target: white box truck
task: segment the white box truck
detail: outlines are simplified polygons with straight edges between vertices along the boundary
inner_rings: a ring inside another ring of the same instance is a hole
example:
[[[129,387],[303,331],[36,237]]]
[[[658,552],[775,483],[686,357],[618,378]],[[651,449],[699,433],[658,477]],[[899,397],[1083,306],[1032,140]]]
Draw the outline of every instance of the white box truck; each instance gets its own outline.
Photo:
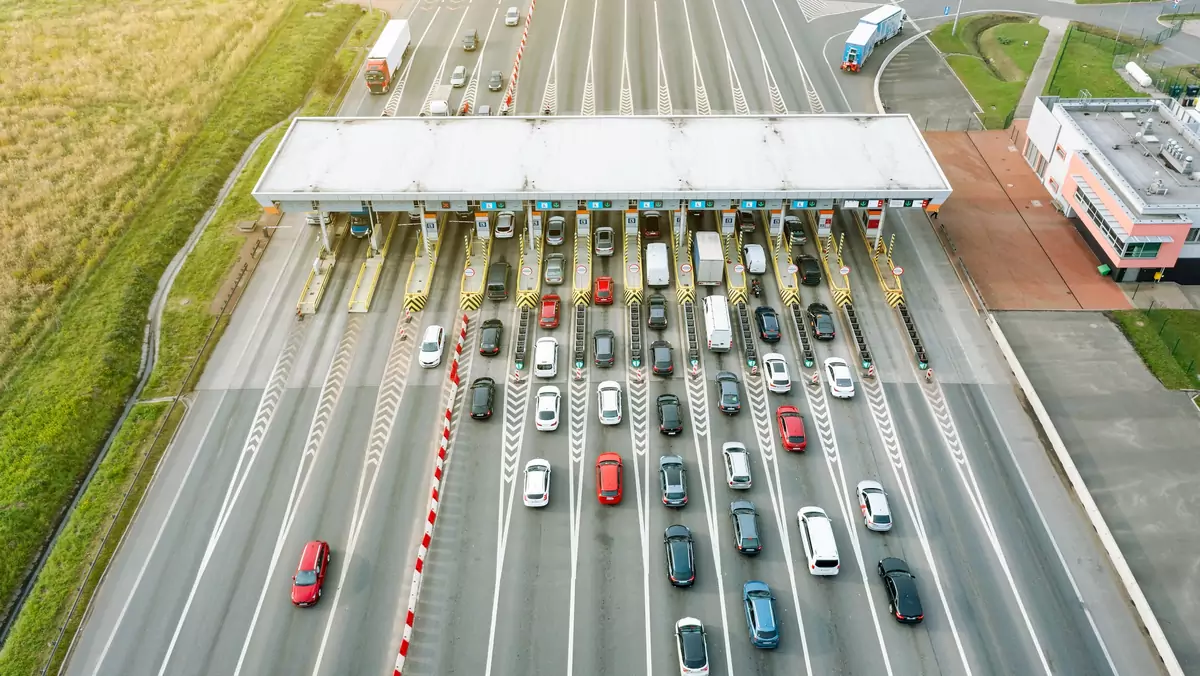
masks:
[[[712,351],[717,352],[729,351],[732,347],[733,338],[730,314],[726,296],[714,295],[704,299],[703,305],[707,347]]]
[[[450,101],[453,89],[451,85],[447,84],[437,86],[430,99],[429,104],[429,116],[445,117],[453,115],[453,111],[450,106]]]
[[[649,243],[646,248],[645,268],[646,274],[646,282],[649,287],[665,287],[670,285],[670,266],[667,245],[663,243]]]
[[[694,242],[693,263],[695,271],[695,284],[700,285],[711,286],[720,285],[724,276],[724,256],[719,234],[711,231],[697,231],[694,235]]]
[[[386,25],[379,38],[368,54],[364,69],[366,83],[371,94],[381,94],[388,93],[394,85],[394,80],[411,42],[411,29],[407,20],[391,20]]]

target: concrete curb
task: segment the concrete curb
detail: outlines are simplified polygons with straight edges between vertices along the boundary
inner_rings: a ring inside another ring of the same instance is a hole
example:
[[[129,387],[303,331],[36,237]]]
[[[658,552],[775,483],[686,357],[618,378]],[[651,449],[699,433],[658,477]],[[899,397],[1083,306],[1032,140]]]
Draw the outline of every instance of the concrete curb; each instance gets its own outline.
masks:
[[[875,77],[873,84],[873,91],[876,108],[879,114],[886,114],[880,95],[880,82],[883,74],[893,58],[914,41],[929,34],[932,30],[926,30],[909,38],[900,44],[885,57]]]
[[[986,323],[1010,368],[1048,438],[1057,459],[1066,474],[1071,486],[1100,540],[1114,568],[1121,583],[1134,606],[1169,676],[1184,676],[1184,672],[1159,623],[1086,485],[1049,415],[994,316],[990,312],[986,317]]]
[[[454,404],[460,384],[458,366],[466,338],[469,319],[464,313],[461,318],[461,326],[455,349],[455,355],[449,371],[450,386],[444,416],[442,432],[437,454],[431,487],[431,495],[422,538],[416,557],[402,638],[394,666],[393,676],[400,676],[410,647],[415,621],[415,612],[419,599],[425,561],[428,553],[439,508],[441,482],[444,476],[446,456],[450,442]]]

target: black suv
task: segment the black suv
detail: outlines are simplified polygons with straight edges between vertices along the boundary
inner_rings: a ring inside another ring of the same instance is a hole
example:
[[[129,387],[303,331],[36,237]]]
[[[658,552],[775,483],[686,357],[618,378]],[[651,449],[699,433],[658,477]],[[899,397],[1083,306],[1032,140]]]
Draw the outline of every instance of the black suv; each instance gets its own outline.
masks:
[[[819,261],[815,258],[810,256],[802,255],[796,261],[799,269],[800,279],[802,284],[808,286],[818,286],[821,282],[821,271]]]
[[[612,330],[602,329],[594,332],[594,363],[599,367],[612,367],[615,362],[615,348],[616,350],[615,334]]]
[[[721,371],[716,374],[715,378],[719,408],[720,412],[730,415],[738,414],[741,410],[739,380],[736,375],[727,371]]]
[[[482,356],[494,356],[500,353],[503,331],[503,324],[501,320],[497,319],[488,319],[483,322],[480,337],[480,346],[479,351]]]
[[[773,308],[765,306],[755,308],[755,318],[759,329],[760,337],[764,342],[771,343],[776,343],[780,341],[782,335],[777,313]]]
[[[683,426],[681,404],[680,399],[674,394],[664,394],[657,397],[656,403],[660,432],[667,435],[673,436],[682,432]]]
[[[679,587],[691,586],[695,580],[695,573],[693,539],[691,532],[685,525],[672,525],[667,527],[664,534],[664,541],[666,553],[666,567],[668,578],[672,585]]]
[[[650,346],[653,373],[657,375],[669,375],[673,374],[673,354],[671,344],[666,341],[660,340],[652,343]]]
[[[808,306],[807,310],[810,325],[815,339],[822,340],[830,340],[834,339],[836,335],[834,318],[826,305],[818,302],[814,302]]]
[[[649,297],[647,309],[648,321],[648,327],[652,329],[666,329],[668,325],[666,305],[666,298],[660,294],[654,294]]]
[[[889,601],[890,609],[897,621],[908,624],[917,624],[923,621],[923,610],[915,580],[915,576],[911,574],[905,561],[899,558],[889,557],[879,561],[877,571],[884,584]]]
[[[762,544],[759,536],[758,519],[755,506],[751,501],[742,500],[730,503],[730,513],[735,541],[735,546],[740,553],[747,555],[756,555],[762,551]]]
[[[473,381],[470,388],[470,415],[472,419],[483,420],[490,418],[492,414],[495,389],[495,383],[492,378],[482,377]]]

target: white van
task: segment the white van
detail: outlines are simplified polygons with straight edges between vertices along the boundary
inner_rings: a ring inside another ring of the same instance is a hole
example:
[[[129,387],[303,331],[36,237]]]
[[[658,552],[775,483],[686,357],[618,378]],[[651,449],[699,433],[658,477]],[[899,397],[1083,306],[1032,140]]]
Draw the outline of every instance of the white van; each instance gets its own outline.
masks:
[[[552,337],[544,337],[536,340],[534,352],[534,376],[542,378],[552,378],[557,375],[558,341]]]
[[[746,269],[750,274],[757,275],[765,274],[767,261],[764,249],[761,244],[747,244],[743,246],[743,259]]]
[[[729,310],[726,296],[715,295],[704,298],[704,321],[708,348],[715,352],[724,352],[731,350],[733,337]]]
[[[665,243],[657,242],[646,245],[646,252],[645,268],[646,276],[646,284],[650,287],[665,287],[670,285],[670,265],[667,246]]]
[[[750,489],[752,485],[749,454],[743,444],[736,442],[725,442],[722,448],[728,486],[732,489],[743,490]]]
[[[801,507],[797,513],[797,517],[802,544],[809,568],[810,574],[820,576],[830,576],[839,574],[840,562],[831,522],[825,511],[815,506]]]

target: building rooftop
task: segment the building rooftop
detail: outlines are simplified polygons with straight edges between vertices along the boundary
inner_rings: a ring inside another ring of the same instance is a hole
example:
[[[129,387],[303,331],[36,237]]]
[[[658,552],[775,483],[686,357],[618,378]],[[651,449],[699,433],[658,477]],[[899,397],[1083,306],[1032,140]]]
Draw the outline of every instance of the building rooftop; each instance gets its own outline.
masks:
[[[1096,99],[1058,102],[1062,109],[1093,146],[1085,158],[1136,211],[1160,215],[1200,208],[1200,149],[1200,136],[1183,124],[1163,101],[1156,99],[1143,99],[1118,105]]]
[[[731,199],[910,198],[942,203],[952,189],[916,126],[908,115],[799,115],[764,117],[740,116],[608,117],[296,118],[252,193],[260,203],[353,200],[418,200],[563,198]]]

